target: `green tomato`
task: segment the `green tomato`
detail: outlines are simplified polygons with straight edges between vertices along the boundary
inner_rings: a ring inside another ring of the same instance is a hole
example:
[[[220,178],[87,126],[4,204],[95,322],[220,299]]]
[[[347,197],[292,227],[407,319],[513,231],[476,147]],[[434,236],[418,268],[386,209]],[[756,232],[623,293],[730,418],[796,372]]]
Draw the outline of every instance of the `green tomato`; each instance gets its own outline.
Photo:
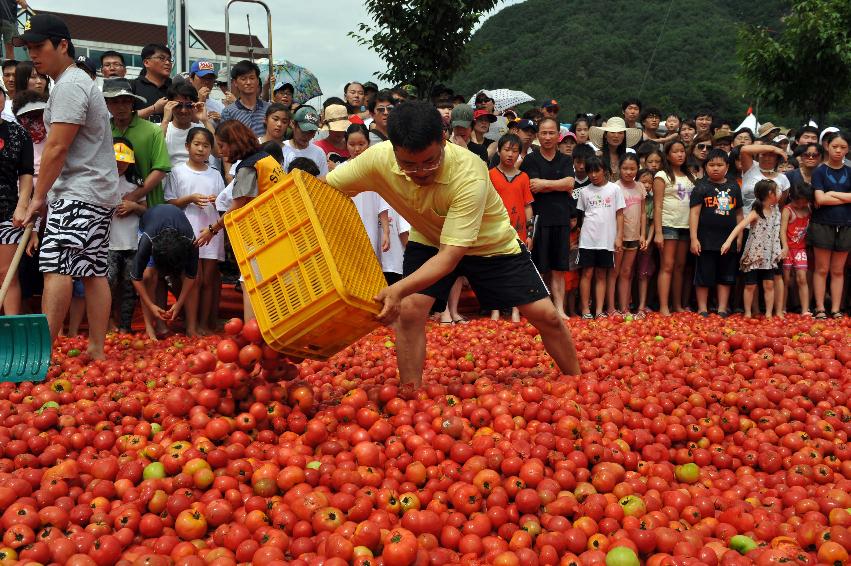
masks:
[[[681,465],[675,467],[675,475],[678,481],[685,483],[692,484],[698,481],[700,473],[700,468],[694,463],[689,463]]]
[[[616,547],[607,552],[605,562],[606,566],[640,566],[640,562],[634,551],[630,548],[620,546],[622,547]]]
[[[744,555],[758,547],[757,543],[750,537],[743,535],[734,535],[729,541],[729,547],[743,555]]]
[[[145,467],[143,471],[143,479],[147,480],[154,479],[160,479],[165,477],[165,472],[164,465],[160,462],[152,462]]]
[[[629,495],[620,499],[619,503],[623,509],[625,516],[642,516],[646,511],[646,507],[641,497],[634,495]]]
[[[655,336],[655,341],[660,342],[664,340],[664,337],[663,337],[659,335]]]
[[[306,464],[306,467],[310,469],[319,469],[321,465],[321,461],[311,461]]]
[[[82,352],[78,349],[75,348],[68,351],[68,357],[78,357],[81,353]]]

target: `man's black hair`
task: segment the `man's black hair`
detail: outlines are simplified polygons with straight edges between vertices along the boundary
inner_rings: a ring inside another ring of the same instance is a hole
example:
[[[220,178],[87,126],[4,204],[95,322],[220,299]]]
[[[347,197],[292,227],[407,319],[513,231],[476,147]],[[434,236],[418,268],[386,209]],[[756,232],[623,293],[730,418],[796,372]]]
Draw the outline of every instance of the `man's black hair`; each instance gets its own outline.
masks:
[[[121,53],[114,50],[108,50],[101,54],[100,58],[100,62],[102,66],[105,58],[110,57],[116,57],[120,59],[123,65],[127,65],[126,64],[124,57]]]
[[[707,108],[702,108],[697,110],[694,115],[694,117],[695,121],[698,117],[705,116],[709,116],[710,118],[714,118],[714,115],[712,111]]]
[[[172,54],[170,50],[166,45],[155,43],[149,43],[142,48],[141,55],[141,59],[145,60],[155,55],[159,52],[162,52],[166,54],[171,58]]]
[[[235,80],[240,76],[254,72],[259,81],[261,73],[259,66],[255,63],[249,60],[241,60],[232,67],[230,74],[231,79]]]
[[[329,97],[324,101],[322,105],[323,109],[327,109],[328,106],[333,105],[346,105],[346,102],[342,99],[338,97]]]
[[[16,67],[19,62],[19,61],[12,59],[7,59],[3,61],[2,65],[2,69],[5,71],[7,68],[12,67]]]
[[[195,244],[192,239],[182,235],[175,228],[165,228],[152,239],[152,255],[155,266],[160,273],[165,275],[178,276],[182,274],[188,258],[192,253]]]
[[[535,107],[528,110],[523,113],[522,118],[525,119],[531,120],[536,123],[541,120],[544,116],[543,111],[539,108]]]
[[[400,98],[405,101],[409,99],[410,97],[407,91],[404,89],[400,87],[396,87],[391,90],[392,94]]]
[[[595,151],[590,145],[586,144],[578,144],[573,150],[572,154],[572,158],[574,161],[578,160],[582,160],[584,161],[596,155]]]
[[[76,57],[75,52],[75,48],[72,41],[66,38],[60,38],[51,37],[49,40],[54,48],[54,49],[58,49],[59,45],[63,40],[67,42],[67,54],[70,58],[75,59]]]
[[[424,101],[410,101],[397,105],[389,115],[387,125],[388,137],[395,148],[402,148],[411,151],[422,151],[434,143],[443,143],[443,123],[441,115],[434,106]]]
[[[657,116],[661,122],[662,116],[661,111],[656,107],[649,107],[641,111],[639,118],[639,122],[643,123],[649,116]]]
[[[466,103],[466,99],[463,95],[459,94],[455,94],[452,98],[451,101],[452,99],[453,104],[461,104]]]
[[[714,159],[721,159],[726,162],[728,158],[727,152],[720,148],[714,148],[709,151],[707,155],[706,162],[708,162]]]
[[[436,85],[432,88],[430,98],[435,99],[441,96],[447,95],[451,96],[454,93],[452,89],[441,83]]]
[[[271,140],[260,145],[260,149],[264,151],[274,158],[280,163],[283,163],[284,159],[282,146],[277,141]]]
[[[395,101],[390,90],[386,89],[382,89],[373,97],[369,100],[368,105],[368,109],[370,113],[374,113],[377,103],[380,102],[386,103],[395,104]]]
[[[732,124],[729,120],[719,117],[714,117],[710,127],[710,130],[713,135],[720,129],[723,129],[726,125],[726,129],[732,130]]]
[[[819,133],[819,128],[809,125],[805,125],[800,127],[796,133],[795,140],[798,141],[803,133],[814,133],[817,137]]]
[[[642,108],[642,103],[640,99],[636,97],[630,97],[623,101],[622,106],[622,111],[626,110],[628,106],[635,104],[639,107],[640,112]]]
[[[181,81],[183,82],[173,83],[169,88],[166,95],[168,100],[176,100],[177,96],[182,96],[194,102],[198,102],[199,99],[197,89],[192,84],[187,81]]]
[[[289,173],[297,169],[305,172],[313,176],[319,176],[320,171],[316,163],[312,159],[305,157],[296,157],[291,162],[287,172]]]

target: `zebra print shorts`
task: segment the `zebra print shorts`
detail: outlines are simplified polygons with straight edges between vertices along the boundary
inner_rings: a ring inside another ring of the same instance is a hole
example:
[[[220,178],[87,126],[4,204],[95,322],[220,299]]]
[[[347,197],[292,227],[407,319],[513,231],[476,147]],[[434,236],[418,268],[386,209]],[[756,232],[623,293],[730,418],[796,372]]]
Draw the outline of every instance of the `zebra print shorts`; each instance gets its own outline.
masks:
[[[106,277],[108,272],[108,251],[110,227],[113,209],[102,207],[79,201],[58,199],[51,202],[48,208],[46,228],[40,251],[40,272],[53,273],[75,277]]]
[[[0,222],[0,245],[17,245],[21,240],[23,233],[23,229],[14,227],[11,220],[8,221]]]

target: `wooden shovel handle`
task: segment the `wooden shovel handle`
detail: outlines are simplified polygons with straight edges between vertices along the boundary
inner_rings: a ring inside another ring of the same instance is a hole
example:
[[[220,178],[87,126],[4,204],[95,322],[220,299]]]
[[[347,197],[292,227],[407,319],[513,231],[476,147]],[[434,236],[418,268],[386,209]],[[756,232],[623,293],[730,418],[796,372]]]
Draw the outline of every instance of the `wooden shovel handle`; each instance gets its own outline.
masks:
[[[10,286],[16,274],[22,256],[26,248],[33,229],[33,224],[26,225],[26,227],[7,271],[0,290],[0,306],[2,306]]]

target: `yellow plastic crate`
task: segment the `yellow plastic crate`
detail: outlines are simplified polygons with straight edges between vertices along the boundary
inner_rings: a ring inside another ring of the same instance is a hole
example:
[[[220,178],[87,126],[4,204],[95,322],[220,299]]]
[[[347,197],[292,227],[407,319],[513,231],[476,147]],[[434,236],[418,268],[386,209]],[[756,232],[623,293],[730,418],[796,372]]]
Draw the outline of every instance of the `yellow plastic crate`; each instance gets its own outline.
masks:
[[[247,292],[265,341],[274,349],[286,355],[325,360],[379,326],[375,318],[381,306],[372,299],[387,284],[358,212],[351,200],[326,184],[303,172],[297,170],[242,208],[226,215],[224,221],[244,283],[242,292]]]

